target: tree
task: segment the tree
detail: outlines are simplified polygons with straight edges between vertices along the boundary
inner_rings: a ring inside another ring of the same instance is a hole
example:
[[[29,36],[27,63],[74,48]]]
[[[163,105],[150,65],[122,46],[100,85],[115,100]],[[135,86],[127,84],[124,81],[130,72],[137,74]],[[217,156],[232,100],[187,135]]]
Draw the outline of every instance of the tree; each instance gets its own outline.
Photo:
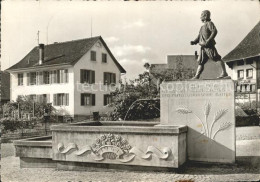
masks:
[[[138,78],[124,83],[121,82],[119,87],[115,92],[111,93],[113,99],[113,103],[110,106],[114,108],[113,111],[108,113],[109,119],[112,120],[130,120],[149,119],[156,118],[160,116],[160,107],[159,92],[158,81],[160,85],[161,81],[170,80],[178,80],[189,79],[194,75],[189,69],[181,68],[179,69],[168,69],[163,71],[150,73],[151,72],[146,71],[143,73],[138,75]],[[145,63],[144,67],[148,70],[150,67],[150,63]]]

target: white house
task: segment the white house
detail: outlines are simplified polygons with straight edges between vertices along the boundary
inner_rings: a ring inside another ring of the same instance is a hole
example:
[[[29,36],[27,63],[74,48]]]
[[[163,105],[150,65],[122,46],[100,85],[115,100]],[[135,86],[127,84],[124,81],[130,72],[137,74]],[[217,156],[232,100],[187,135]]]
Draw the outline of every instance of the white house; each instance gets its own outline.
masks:
[[[252,101],[256,101],[257,105],[256,106],[260,108],[260,78],[260,20],[256,25],[240,43],[230,52],[226,55],[223,59],[232,70],[233,71],[232,76],[233,80],[237,80],[236,91],[236,95],[239,100],[243,100],[248,102]]]
[[[114,57],[101,36],[98,37],[76,40],[46,45],[42,44],[34,48],[19,62],[8,69],[11,75],[11,100],[16,100],[19,95],[28,95],[40,102],[45,102],[52,103],[53,106],[60,111],[60,115],[69,115],[75,117],[90,115],[94,112],[98,112],[103,115],[109,107],[105,106],[111,102],[110,92],[114,90],[118,84],[122,74],[127,73]]]

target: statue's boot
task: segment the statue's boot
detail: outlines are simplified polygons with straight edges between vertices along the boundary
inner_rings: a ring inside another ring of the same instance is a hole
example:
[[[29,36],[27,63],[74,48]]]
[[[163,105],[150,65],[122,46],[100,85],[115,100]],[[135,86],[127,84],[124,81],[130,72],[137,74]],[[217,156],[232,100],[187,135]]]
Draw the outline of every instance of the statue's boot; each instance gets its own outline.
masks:
[[[199,79],[202,72],[203,72],[204,68],[204,66],[200,65],[199,65],[197,69],[196,75],[191,79]]]
[[[222,71],[221,75],[218,77],[216,78],[220,79],[218,78],[223,78],[228,77],[228,74],[227,74],[225,65],[223,61],[222,60],[218,62],[220,62],[220,64]]]

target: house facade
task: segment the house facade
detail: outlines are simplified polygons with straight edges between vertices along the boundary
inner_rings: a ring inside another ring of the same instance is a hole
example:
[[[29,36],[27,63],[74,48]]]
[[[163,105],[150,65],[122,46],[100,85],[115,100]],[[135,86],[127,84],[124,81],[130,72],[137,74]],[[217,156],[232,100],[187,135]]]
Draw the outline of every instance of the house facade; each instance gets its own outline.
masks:
[[[260,94],[260,20],[257,24],[247,35],[233,50],[226,55],[223,59],[226,63],[232,70],[232,77],[236,82],[236,97],[238,102],[249,103],[253,107],[259,108]]]
[[[101,114],[105,114],[110,108],[106,106],[111,102],[110,92],[114,90],[118,86],[121,75],[126,72],[122,66],[117,61],[107,46],[101,36],[91,38],[52,44],[46,45],[41,44],[33,49],[19,62],[7,70],[11,73],[11,100],[16,100],[19,95],[29,95],[34,101],[51,103],[58,110],[58,114],[65,116],[69,115],[74,117],[82,117],[90,115],[94,112],[98,112]]]

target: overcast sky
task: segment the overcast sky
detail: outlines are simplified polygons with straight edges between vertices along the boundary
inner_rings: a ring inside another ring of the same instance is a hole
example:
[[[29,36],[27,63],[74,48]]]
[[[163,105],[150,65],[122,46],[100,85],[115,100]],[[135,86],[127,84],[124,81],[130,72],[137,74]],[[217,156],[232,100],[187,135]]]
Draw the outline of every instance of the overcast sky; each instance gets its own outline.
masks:
[[[166,63],[166,56],[172,54],[193,55],[196,50],[199,50],[199,46],[191,46],[189,42],[196,37],[202,24],[200,20],[201,11],[206,9],[210,10],[212,14],[211,18],[218,30],[218,34],[216,38],[218,52],[224,56],[238,44],[256,24],[260,19],[260,6],[259,1],[217,1],[199,2],[175,1],[171,2],[167,1],[143,2],[114,2],[58,1],[17,1],[13,2],[5,0],[2,4],[2,56],[1,60],[2,70],[6,69],[18,62],[34,47],[37,45],[37,32],[40,31],[40,42],[45,44],[87,38],[91,36],[91,18],[92,20],[92,36],[97,36],[101,35],[116,58],[119,62],[127,71],[126,78],[133,78],[144,71],[143,66],[145,62],[154,63]]]

